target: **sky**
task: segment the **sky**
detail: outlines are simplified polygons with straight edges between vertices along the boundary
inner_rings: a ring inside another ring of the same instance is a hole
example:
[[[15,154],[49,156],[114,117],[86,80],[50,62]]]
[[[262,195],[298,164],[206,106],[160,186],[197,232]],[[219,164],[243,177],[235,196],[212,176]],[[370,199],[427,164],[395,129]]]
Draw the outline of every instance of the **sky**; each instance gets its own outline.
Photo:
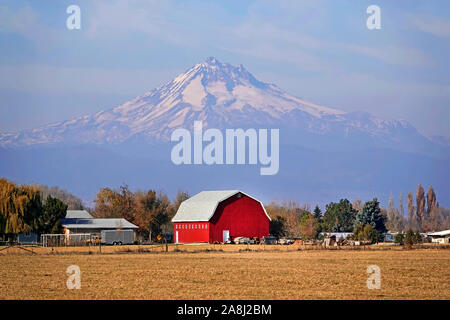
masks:
[[[14,132],[80,116],[116,106],[161,85],[210,56],[235,65],[242,64],[261,81],[273,83],[292,94],[315,103],[348,111],[363,110],[385,119],[406,119],[426,136],[440,135],[450,139],[450,63],[450,1],[397,1],[375,0],[368,1],[320,0],[243,1],[195,0],[191,1],[159,0],[34,1],[0,0],[0,132]],[[79,5],[81,12],[81,30],[69,30],[66,26],[67,6]],[[381,8],[381,29],[369,30],[366,25],[368,6],[376,4]]]

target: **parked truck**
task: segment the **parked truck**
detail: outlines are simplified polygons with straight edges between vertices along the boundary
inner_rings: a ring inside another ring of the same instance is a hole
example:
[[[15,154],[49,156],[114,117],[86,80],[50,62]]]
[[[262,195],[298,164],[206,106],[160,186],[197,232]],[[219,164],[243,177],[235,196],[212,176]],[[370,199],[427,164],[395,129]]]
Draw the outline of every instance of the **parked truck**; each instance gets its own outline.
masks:
[[[102,230],[101,233],[101,243],[104,244],[114,245],[133,244],[135,239],[134,238],[134,231],[132,230]]]

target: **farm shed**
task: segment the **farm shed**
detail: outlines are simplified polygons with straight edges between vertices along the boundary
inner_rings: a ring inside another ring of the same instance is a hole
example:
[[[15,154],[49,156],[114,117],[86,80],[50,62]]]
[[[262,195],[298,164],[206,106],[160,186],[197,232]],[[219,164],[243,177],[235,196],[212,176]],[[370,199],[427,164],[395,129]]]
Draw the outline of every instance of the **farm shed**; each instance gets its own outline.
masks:
[[[430,233],[427,234],[428,237],[431,237],[431,241],[434,243],[442,243],[440,244],[450,243],[450,230],[446,230],[442,231]]]
[[[353,235],[353,233],[351,232],[324,232],[320,233],[322,236],[330,238],[331,237],[335,237],[335,239],[336,241],[343,240],[347,239],[347,237]]]
[[[225,190],[223,191],[203,191],[188,199],[182,202],[176,214],[172,220],[174,224],[174,229],[175,243],[210,242],[225,242],[230,238],[242,237],[246,237],[250,238],[255,237],[261,238],[269,235],[269,223],[270,219],[262,203],[258,200],[238,190]]]
[[[68,210],[65,219],[61,219],[61,224],[64,229],[64,233],[67,235],[71,233],[80,233],[99,234],[103,230],[131,229],[135,231],[139,227],[135,225],[122,218],[93,218],[87,211],[83,210]]]

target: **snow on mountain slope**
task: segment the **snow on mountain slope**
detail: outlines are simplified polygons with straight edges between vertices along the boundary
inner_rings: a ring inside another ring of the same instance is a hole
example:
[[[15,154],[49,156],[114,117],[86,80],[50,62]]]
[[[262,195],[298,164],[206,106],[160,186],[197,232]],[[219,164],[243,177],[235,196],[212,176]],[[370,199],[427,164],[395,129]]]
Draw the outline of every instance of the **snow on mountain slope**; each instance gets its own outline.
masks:
[[[287,127],[317,135],[338,135],[343,137],[361,134],[394,141],[405,135],[420,135],[407,121],[383,120],[362,112],[348,113],[339,110],[317,105],[288,94],[275,85],[259,81],[241,65],[237,67],[221,62],[211,56],[206,61],[197,64],[171,81],[145,94],[114,108],[74,119],[20,132],[0,135],[0,146],[16,147],[43,144],[74,143],[118,144],[128,141],[164,142],[170,139],[171,132],[177,127],[192,128],[194,120],[202,120],[204,127],[227,128],[272,126]]]

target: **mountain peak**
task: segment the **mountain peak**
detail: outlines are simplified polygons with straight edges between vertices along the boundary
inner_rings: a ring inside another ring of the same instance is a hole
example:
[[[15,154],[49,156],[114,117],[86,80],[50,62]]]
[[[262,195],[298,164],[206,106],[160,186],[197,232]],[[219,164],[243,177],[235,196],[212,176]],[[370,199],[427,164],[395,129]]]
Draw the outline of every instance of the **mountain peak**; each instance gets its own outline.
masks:
[[[220,63],[215,57],[211,56],[207,58],[206,58],[205,62],[208,64],[213,65],[221,64]]]
[[[347,136],[360,132],[373,136],[388,136],[393,133],[411,131],[400,121],[384,121],[364,113],[347,114],[343,111],[318,105],[293,96],[274,85],[259,81],[242,65],[234,66],[211,56],[204,61],[196,64],[186,71],[165,84],[114,108],[83,117],[13,134],[0,134],[0,145],[27,145],[64,142],[110,144],[121,143],[125,141],[167,141],[172,131],[178,127],[191,128],[194,121],[200,120],[204,122],[205,127],[223,128],[240,127],[263,127],[275,125],[281,127],[292,127],[298,130],[320,135],[330,134]]]

